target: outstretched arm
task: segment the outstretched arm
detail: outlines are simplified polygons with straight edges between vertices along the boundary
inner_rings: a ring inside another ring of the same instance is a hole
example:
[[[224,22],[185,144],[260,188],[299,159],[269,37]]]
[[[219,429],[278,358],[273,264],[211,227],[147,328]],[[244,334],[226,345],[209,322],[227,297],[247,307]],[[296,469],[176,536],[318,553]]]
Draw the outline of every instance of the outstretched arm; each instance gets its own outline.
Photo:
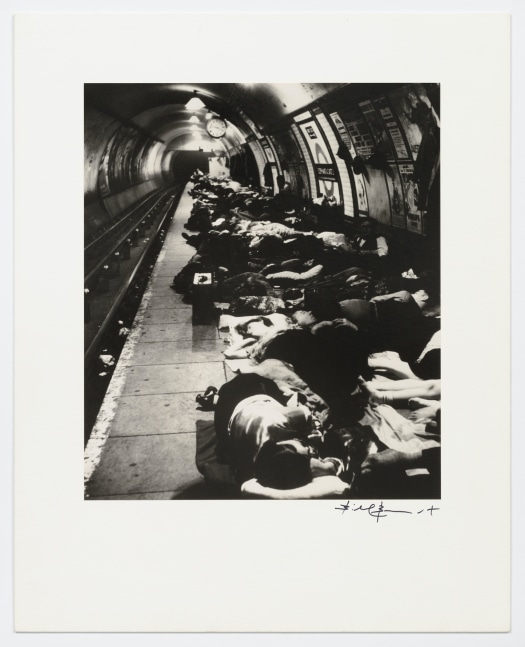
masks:
[[[390,300],[397,300],[403,302],[409,300],[411,294],[407,291],[404,290],[384,295],[376,296],[369,300],[372,302],[378,302]]]
[[[403,380],[384,382],[367,382],[360,380],[361,387],[368,393],[370,402],[377,404],[390,404],[396,402],[408,400],[412,398],[423,398],[431,400],[438,400],[441,396],[441,380],[414,380],[409,379]]]
[[[222,352],[226,358],[231,359],[236,359],[245,358],[249,356],[249,348],[255,344],[257,340],[254,338],[245,338],[229,347],[228,349]]]

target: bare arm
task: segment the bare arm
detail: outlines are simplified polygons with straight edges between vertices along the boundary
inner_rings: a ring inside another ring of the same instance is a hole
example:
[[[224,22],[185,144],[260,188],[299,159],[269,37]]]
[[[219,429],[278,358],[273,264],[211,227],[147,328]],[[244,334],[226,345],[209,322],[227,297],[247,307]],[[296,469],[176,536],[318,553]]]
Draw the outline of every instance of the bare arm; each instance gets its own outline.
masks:
[[[383,301],[392,300],[406,301],[410,298],[410,294],[407,290],[404,290],[384,295],[376,296],[369,300],[372,302],[379,302]]]
[[[249,356],[249,350],[247,347],[253,346],[257,340],[254,338],[249,337],[242,340],[234,344],[224,351],[223,352],[226,358],[233,359],[237,359],[244,358]]]
[[[368,394],[370,402],[377,404],[390,404],[415,398],[422,398],[432,400],[439,400],[441,396],[441,380],[407,380],[390,381],[386,382],[366,382],[360,379],[360,384]]]

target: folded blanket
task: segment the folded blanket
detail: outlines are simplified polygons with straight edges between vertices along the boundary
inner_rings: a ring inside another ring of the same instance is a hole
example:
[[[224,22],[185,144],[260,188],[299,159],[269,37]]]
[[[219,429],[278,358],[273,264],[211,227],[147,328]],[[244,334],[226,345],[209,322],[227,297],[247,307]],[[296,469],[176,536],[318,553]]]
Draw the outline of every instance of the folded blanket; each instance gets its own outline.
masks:
[[[264,221],[260,221],[247,224],[246,230],[253,236],[269,236],[273,235],[278,236],[291,236],[297,233],[295,230],[280,223]]]
[[[283,271],[272,274],[268,274],[266,277],[269,281],[282,281],[282,280],[290,282],[303,282],[313,278],[321,274],[323,269],[323,265],[317,265],[304,272],[300,273],[289,271]]]
[[[340,248],[346,251],[351,250],[351,246],[348,240],[344,234],[332,232],[322,232],[317,234],[316,233],[316,237],[323,241],[324,245],[328,247]]]

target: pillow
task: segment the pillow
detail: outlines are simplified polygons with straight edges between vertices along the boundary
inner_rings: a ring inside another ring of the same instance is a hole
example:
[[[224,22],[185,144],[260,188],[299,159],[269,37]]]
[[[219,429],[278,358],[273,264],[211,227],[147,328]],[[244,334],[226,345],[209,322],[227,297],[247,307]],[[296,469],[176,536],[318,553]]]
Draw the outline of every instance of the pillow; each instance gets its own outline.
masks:
[[[315,478],[309,483],[301,487],[287,490],[281,490],[262,486],[255,478],[247,481],[241,485],[241,491],[244,496],[258,498],[285,500],[315,499],[326,498],[337,498],[341,496],[349,494],[350,486],[346,483],[336,476],[322,476]]]

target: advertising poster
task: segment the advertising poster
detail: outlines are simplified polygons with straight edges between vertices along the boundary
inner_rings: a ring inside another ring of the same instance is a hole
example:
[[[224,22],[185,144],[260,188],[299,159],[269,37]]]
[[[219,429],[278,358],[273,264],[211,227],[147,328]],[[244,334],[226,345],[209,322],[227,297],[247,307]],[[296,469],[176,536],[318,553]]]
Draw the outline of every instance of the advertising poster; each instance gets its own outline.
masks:
[[[397,168],[393,166],[393,177],[387,174],[385,176],[387,182],[387,186],[390,198],[390,202],[392,218],[392,226],[397,228],[406,229],[406,216],[402,184],[399,172]]]
[[[407,230],[421,235],[424,234],[423,223],[423,217],[421,213],[416,214],[408,214],[407,219]]]
[[[354,146],[353,154],[358,153],[357,154],[365,159],[371,156],[375,150],[375,143],[368,126],[362,117],[357,112],[341,112],[341,116],[347,128]]]
[[[260,140],[260,144],[262,145],[264,152],[267,158],[270,163],[275,163],[275,157],[273,153],[273,151],[267,139],[265,138],[264,138]]]
[[[408,160],[411,158],[401,130],[397,121],[393,113],[386,97],[381,97],[373,102],[377,110],[382,117],[395,149],[396,156],[398,160]]]
[[[272,140],[277,150],[277,153],[282,164],[291,163],[299,163],[303,161],[300,149],[290,131],[282,130],[272,136]]]
[[[336,128],[339,133],[341,139],[346,146],[350,152],[353,158],[357,155],[351,138],[345,125],[343,121],[337,112],[332,112],[330,116]]]
[[[299,164],[290,164],[289,170],[292,188],[296,190],[299,195],[304,198],[308,196],[308,175],[305,163],[301,163]]]
[[[423,134],[428,119],[432,109],[430,101],[425,88],[420,84],[416,84],[391,92],[389,96],[400,123],[405,133],[414,159],[417,157]]]
[[[367,184],[367,193],[369,208],[369,216],[386,225],[391,225],[391,220],[390,201],[387,193],[385,190],[385,172],[368,167],[369,177],[369,181]]]
[[[419,214],[418,203],[418,187],[413,178],[414,167],[413,164],[399,164],[399,172],[403,186],[403,190],[405,205],[406,214]]]
[[[343,143],[348,149],[353,159],[357,156],[357,152],[347,128],[342,118],[337,112],[332,112],[330,116],[334,125],[338,132]],[[357,194],[358,208],[359,213],[363,215],[368,215],[368,204],[366,192],[365,181],[362,175],[357,175],[352,172],[353,177]],[[356,129],[355,134],[358,141],[360,141],[361,136]]]
[[[114,135],[109,141],[105,151],[100,161],[99,169],[98,174],[98,184],[100,195],[103,199],[104,198],[110,195],[109,178],[109,150],[110,150],[114,140]]]
[[[367,194],[365,185],[365,181],[362,175],[354,175],[358,204],[359,213],[367,215],[368,213],[368,205]]]
[[[372,102],[370,101],[365,101],[358,104],[370,128],[376,147],[376,152],[383,156],[387,161],[393,161],[394,157],[393,148],[389,136],[383,123],[376,111]]]

